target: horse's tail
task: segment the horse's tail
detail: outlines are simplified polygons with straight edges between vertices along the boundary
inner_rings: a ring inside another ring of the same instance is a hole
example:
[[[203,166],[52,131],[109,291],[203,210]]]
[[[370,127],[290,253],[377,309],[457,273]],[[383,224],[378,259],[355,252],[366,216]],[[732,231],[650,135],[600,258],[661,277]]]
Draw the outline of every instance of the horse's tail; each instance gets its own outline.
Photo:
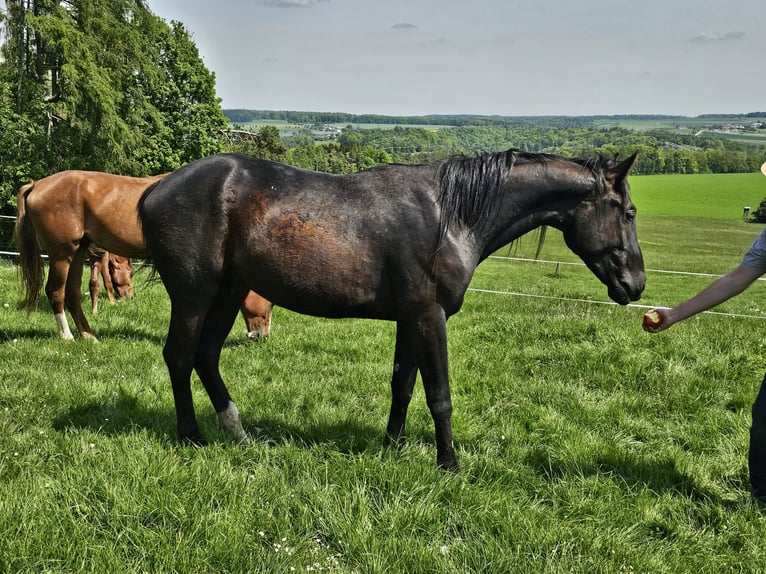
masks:
[[[26,293],[26,308],[28,313],[36,309],[40,291],[43,285],[44,269],[42,256],[36,232],[26,212],[26,198],[34,187],[35,181],[20,187],[17,199],[17,217],[14,229],[14,241],[20,253],[19,262],[20,278]]]
[[[144,242],[146,246],[146,256],[142,263],[142,267],[149,266],[151,270],[146,282],[149,283],[157,279],[158,274],[155,266],[152,265],[152,255],[150,251],[148,242],[146,241],[147,237],[146,231],[143,220],[143,206],[148,196],[157,186],[161,180],[158,180],[149,185],[143,192],[137,204],[137,217],[139,226],[141,230]]]

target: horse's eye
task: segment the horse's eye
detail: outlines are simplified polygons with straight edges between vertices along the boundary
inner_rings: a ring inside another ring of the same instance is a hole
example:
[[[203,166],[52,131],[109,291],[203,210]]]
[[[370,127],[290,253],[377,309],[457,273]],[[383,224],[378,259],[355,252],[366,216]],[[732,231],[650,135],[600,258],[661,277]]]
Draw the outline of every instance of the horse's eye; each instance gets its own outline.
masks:
[[[628,221],[634,221],[636,216],[636,211],[634,210],[630,210],[625,213],[625,216]]]

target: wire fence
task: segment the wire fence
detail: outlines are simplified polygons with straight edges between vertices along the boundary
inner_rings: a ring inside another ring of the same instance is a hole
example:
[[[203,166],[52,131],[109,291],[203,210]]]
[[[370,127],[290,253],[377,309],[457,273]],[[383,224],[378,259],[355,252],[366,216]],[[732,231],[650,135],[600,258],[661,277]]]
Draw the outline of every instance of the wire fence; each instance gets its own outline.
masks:
[[[583,299],[507,291],[492,290],[469,287],[468,291],[480,293],[527,298],[561,301],[597,305],[619,305],[612,301],[600,301],[588,299]],[[572,262],[492,255],[490,259],[504,260],[537,264],[554,264],[558,266],[569,266],[586,267],[583,262]],[[657,269],[647,269],[647,273],[665,274],[694,277],[719,278],[720,274]],[[713,311],[704,311],[705,314],[747,319],[766,320],[766,316],[719,312]],[[0,257],[15,258],[20,254],[11,246],[0,247]],[[632,308],[649,309],[658,307],[658,305],[647,305],[630,303],[625,307]],[[0,215],[0,220],[15,221],[15,216]],[[757,281],[766,281],[766,277],[761,277]]]

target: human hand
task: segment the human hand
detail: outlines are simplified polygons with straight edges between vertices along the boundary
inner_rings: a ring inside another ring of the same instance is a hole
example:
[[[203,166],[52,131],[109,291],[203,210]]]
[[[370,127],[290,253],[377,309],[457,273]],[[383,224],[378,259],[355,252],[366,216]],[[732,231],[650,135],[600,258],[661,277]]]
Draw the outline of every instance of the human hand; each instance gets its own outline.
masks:
[[[642,328],[646,331],[652,333],[656,333],[664,329],[666,320],[662,313],[659,309],[652,309],[643,315]]]

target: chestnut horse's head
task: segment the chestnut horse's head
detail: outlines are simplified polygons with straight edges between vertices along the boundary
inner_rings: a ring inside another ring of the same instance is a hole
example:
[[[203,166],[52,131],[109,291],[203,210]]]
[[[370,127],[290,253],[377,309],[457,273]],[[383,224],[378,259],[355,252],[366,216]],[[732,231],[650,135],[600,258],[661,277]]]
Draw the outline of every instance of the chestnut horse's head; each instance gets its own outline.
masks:
[[[133,298],[132,278],[134,271],[132,259],[109,253],[109,272],[114,288],[120,298]]]
[[[627,179],[628,174],[637,159],[637,152],[621,164],[611,159],[595,169],[596,189],[581,201],[574,211],[570,224],[563,229],[564,238],[569,248],[577,254],[607,287],[610,298],[622,305],[639,299],[645,287],[644,263],[636,232],[636,208],[631,199]]]

